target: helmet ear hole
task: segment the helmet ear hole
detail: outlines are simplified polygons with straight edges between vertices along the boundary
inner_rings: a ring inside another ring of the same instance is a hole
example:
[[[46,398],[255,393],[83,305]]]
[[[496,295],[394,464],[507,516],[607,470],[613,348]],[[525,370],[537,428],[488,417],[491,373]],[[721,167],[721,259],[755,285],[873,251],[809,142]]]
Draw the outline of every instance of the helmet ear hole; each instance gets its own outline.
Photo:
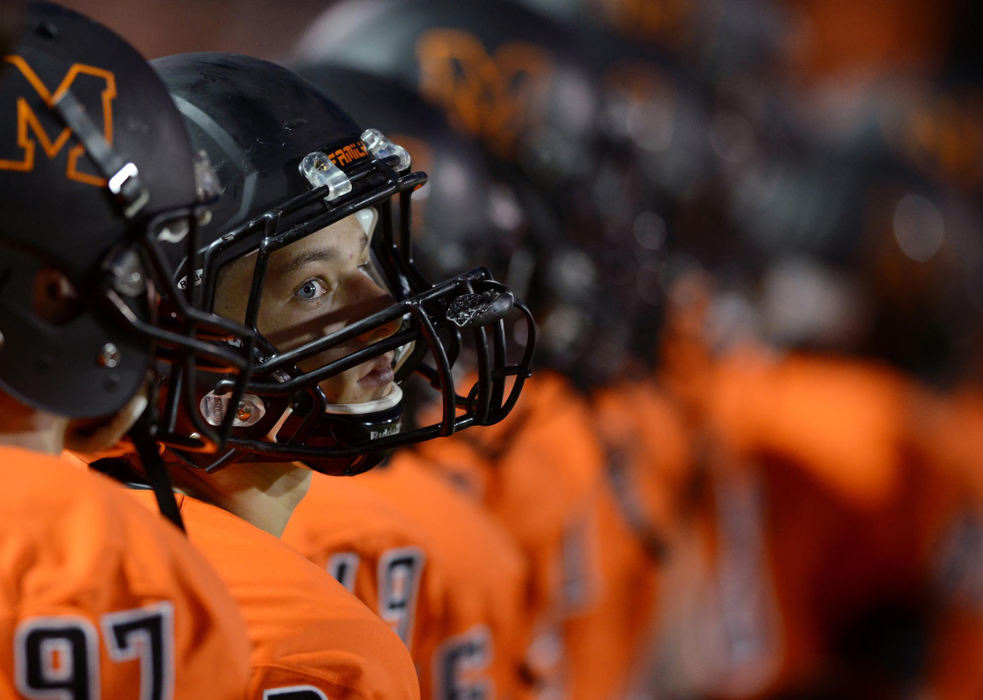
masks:
[[[64,326],[76,319],[85,310],[85,306],[73,284],[63,273],[52,267],[44,267],[39,270],[34,279],[33,292],[33,311],[37,317],[54,326]]]

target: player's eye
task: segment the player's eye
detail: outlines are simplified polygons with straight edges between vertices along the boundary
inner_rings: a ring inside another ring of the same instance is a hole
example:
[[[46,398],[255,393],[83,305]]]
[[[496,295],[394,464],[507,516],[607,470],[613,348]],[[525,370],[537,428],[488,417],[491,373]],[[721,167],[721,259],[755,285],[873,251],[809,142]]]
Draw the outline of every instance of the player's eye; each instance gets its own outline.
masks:
[[[317,278],[313,278],[306,281],[299,286],[295,292],[295,297],[302,300],[307,301],[313,300],[321,297],[328,293],[328,289],[324,282]]]

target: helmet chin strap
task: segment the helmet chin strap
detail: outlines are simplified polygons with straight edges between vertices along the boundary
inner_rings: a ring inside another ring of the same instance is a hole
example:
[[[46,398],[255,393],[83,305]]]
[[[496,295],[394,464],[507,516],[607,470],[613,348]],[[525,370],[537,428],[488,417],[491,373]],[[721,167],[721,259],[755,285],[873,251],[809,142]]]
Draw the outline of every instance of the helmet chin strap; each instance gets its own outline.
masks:
[[[99,129],[88,115],[83,106],[70,89],[65,89],[54,105],[54,110],[72,131],[85,148],[87,154],[107,181],[107,187],[118,202],[124,216],[128,219],[134,218],[149,201],[149,194],[142,182],[137,167],[132,161],[128,161],[108,144]]]
[[[173,491],[173,487],[168,470],[161,457],[158,446],[154,438],[153,408],[149,405],[130,430],[129,435],[138,453],[148,482],[154,492],[161,514],[185,533],[185,527]]]

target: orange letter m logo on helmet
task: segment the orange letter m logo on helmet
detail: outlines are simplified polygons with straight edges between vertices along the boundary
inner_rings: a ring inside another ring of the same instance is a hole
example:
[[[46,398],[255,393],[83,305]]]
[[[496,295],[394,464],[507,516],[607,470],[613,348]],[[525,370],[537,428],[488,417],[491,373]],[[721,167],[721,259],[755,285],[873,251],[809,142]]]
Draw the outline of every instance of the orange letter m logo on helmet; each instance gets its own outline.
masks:
[[[113,134],[112,103],[116,96],[115,74],[102,69],[78,63],[72,65],[54,92],[50,91],[21,56],[7,56],[6,60],[20,72],[36,93],[50,110],[66,90],[70,89],[79,77],[85,75],[102,80],[104,84],[101,94],[103,118],[103,136],[108,144],[112,144]],[[53,159],[64,147],[71,135],[71,129],[66,126],[53,138],[49,136],[27,98],[22,96],[17,98],[17,145],[23,152],[22,159],[0,159],[0,170],[30,172],[34,169],[37,145],[39,145],[48,159]],[[101,187],[106,185],[106,180],[100,176],[79,172],[78,161],[86,150],[80,142],[68,149],[66,177],[79,182]]]

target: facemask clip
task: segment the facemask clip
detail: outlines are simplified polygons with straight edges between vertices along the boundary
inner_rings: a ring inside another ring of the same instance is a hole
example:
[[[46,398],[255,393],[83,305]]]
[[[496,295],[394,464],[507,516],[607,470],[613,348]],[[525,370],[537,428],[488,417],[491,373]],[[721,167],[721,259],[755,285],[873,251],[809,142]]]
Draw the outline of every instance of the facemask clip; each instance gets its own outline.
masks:
[[[324,198],[324,202],[329,202],[352,191],[352,184],[348,177],[324,152],[314,151],[304,157],[299,166],[299,171],[314,189],[327,185],[328,193]]]

